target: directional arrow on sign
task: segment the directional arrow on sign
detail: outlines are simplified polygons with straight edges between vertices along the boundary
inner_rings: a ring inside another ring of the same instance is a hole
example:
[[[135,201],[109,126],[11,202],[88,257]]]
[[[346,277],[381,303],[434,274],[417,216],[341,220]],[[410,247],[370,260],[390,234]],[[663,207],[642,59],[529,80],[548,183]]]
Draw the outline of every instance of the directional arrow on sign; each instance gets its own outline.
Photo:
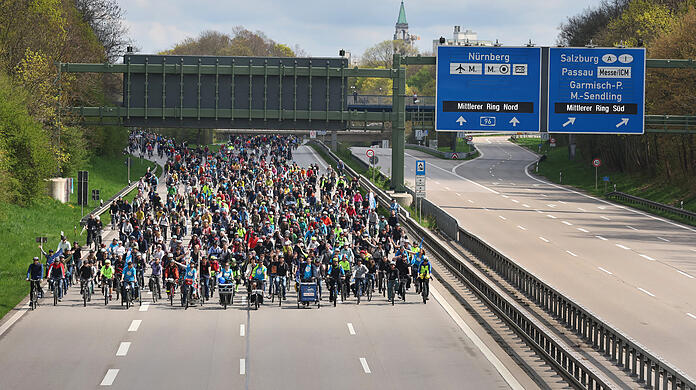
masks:
[[[621,122],[619,122],[616,126],[618,129],[620,126],[627,125],[629,121],[629,118],[622,118]]]
[[[508,122],[513,124],[513,127],[517,127],[515,126],[521,122],[515,117],[514,117]]]
[[[461,126],[463,126],[463,123],[468,122],[463,118],[465,117],[461,116],[455,121]]]
[[[569,117],[567,122],[566,122],[561,126],[565,127],[569,125],[574,125],[574,123],[576,119],[575,117]]]

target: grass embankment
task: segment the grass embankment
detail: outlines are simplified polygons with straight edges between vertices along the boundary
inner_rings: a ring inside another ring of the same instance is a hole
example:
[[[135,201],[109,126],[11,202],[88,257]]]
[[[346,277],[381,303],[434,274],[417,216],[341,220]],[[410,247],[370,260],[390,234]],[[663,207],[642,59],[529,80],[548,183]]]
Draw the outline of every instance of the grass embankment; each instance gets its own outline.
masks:
[[[364,176],[379,188],[385,191],[389,190],[390,184],[390,179],[381,173],[380,170],[375,168],[374,176],[376,180],[372,180],[372,168],[365,169],[355,161],[355,159],[350,152],[349,146],[339,143],[336,155],[343,160],[345,164],[349,166],[359,174]],[[423,215],[420,224],[427,229],[434,229],[437,227],[435,219],[428,215]],[[328,163],[335,169],[337,164],[318,146],[311,144],[310,146]],[[418,214],[413,205],[406,208],[411,217],[418,221]],[[378,213],[385,216],[389,215],[388,210],[378,206]]]
[[[419,149],[407,146],[406,145],[406,149],[416,150],[430,155],[437,158],[441,159],[445,159],[441,155],[436,153],[436,152],[429,149]],[[465,143],[461,142],[464,146],[457,145],[457,153],[466,153],[471,152],[471,146]],[[459,159],[455,161],[463,161],[470,160],[479,156],[478,151],[474,151],[474,153],[468,156],[464,159]],[[451,147],[447,146],[439,146],[437,151],[446,152],[451,152]]]
[[[670,183],[643,175],[613,171],[605,167],[598,167],[598,188],[595,190],[595,170],[590,161],[584,161],[578,156],[575,161],[569,161],[567,147],[550,148],[547,142],[542,142],[538,139],[516,139],[514,142],[535,152],[539,153],[538,144],[543,143],[541,153],[547,155],[547,159],[539,164],[539,174],[551,182],[558,183],[562,176],[562,184],[572,186],[599,197],[603,197],[606,192],[613,191],[615,184],[618,191],[673,206],[680,207],[680,201],[684,201],[684,209],[696,212],[696,193],[692,190],[681,187],[674,183]],[[686,220],[670,213],[664,213],[645,207],[612,199],[612,201],[623,204],[687,224],[696,225],[693,221]],[[602,178],[608,176],[610,180],[607,184],[603,183]]]
[[[80,236],[81,207],[77,203],[77,196],[76,192],[71,195],[71,202],[64,204],[45,196],[27,208],[0,202],[0,248],[3,248],[0,260],[0,319],[28,294],[28,285],[25,281],[27,268],[33,256],[41,256],[35,240],[39,236],[45,236],[48,240],[45,249],[55,249],[59,241],[60,234],[62,230],[71,242],[77,241],[84,246],[87,235]],[[100,197],[106,201],[127,185],[127,167],[124,163],[126,157],[120,156],[115,158],[101,157],[93,157],[85,168],[89,173],[89,207],[85,207],[86,214],[99,204],[91,199],[91,189],[100,189]],[[155,163],[134,158],[131,162],[131,180],[135,180],[143,175],[148,167],[154,169]],[[74,189],[77,190],[77,179],[75,174],[74,181]],[[104,224],[108,223],[108,216]]]
[[[458,153],[467,153],[471,151],[471,146],[464,141],[466,140],[459,138],[457,138],[456,151]],[[451,145],[438,145],[438,150],[442,152],[451,152]]]

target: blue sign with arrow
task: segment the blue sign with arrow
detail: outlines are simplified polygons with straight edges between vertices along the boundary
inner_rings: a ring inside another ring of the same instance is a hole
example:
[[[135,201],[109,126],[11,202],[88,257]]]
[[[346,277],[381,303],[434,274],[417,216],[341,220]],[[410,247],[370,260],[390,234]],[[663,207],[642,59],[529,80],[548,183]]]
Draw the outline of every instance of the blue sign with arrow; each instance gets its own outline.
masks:
[[[538,132],[540,128],[541,72],[541,48],[529,47],[438,46],[437,51],[436,80],[436,102],[435,125],[436,131],[483,131],[504,132],[515,131]]]
[[[644,134],[645,52],[645,48],[549,48],[548,132],[567,133],[622,134]]]

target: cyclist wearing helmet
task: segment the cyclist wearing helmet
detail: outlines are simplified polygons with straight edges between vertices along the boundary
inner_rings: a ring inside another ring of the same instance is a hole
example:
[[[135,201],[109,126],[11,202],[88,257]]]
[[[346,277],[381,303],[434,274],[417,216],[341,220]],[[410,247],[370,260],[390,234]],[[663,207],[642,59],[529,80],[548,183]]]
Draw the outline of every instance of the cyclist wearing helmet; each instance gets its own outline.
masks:
[[[429,299],[428,294],[429,296],[429,282],[431,275],[432,269],[428,257],[424,255],[422,259],[422,262],[419,268],[419,278],[421,285],[421,289],[425,289],[426,298],[424,299]]]
[[[103,284],[105,283],[109,290],[109,299],[112,295],[112,287],[115,271],[111,264],[111,261],[107,259],[104,263],[104,266],[101,267],[100,272],[101,279]]]

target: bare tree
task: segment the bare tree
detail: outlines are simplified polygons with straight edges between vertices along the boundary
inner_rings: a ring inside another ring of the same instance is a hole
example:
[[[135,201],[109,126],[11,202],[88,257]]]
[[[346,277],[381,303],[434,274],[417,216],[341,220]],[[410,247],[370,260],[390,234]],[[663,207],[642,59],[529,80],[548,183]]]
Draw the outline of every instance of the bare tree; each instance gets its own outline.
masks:
[[[85,22],[91,27],[100,43],[102,44],[105,50],[106,59],[110,62],[114,62],[126,51],[126,47],[132,43],[131,39],[127,35],[127,29],[124,25],[122,20],[124,15],[124,11],[118,4],[116,0],[75,0],[75,6],[80,13],[84,22]]]

